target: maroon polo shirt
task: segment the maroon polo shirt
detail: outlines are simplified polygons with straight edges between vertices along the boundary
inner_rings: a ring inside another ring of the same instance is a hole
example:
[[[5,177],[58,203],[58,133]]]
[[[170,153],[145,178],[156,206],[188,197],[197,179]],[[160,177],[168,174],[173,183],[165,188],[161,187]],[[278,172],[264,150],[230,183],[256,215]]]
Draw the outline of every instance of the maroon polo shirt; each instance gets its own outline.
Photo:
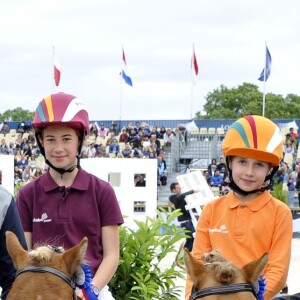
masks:
[[[17,204],[22,222],[23,226],[25,232],[32,232],[32,239],[33,245],[50,244],[58,246],[63,246],[66,250],[72,247],[76,244],[84,237],[88,237],[88,247],[86,257],[94,272],[95,273],[101,262],[103,257],[103,248],[102,243],[101,228],[105,226],[118,224],[119,225],[123,223],[122,215],[113,189],[110,184],[87,172],[80,168],[78,173],[71,187],[67,188],[58,186],[48,172],[35,180],[27,184],[18,191]]]

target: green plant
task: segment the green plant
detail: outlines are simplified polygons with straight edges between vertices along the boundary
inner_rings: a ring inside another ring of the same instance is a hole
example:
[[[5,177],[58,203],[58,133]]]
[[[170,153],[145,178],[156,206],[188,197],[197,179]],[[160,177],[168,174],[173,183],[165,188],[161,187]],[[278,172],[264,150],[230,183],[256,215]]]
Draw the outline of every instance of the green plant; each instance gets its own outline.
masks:
[[[25,182],[21,181],[22,182],[17,183],[14,188],[14,198],[16,199],[19,189],[25,185]]]
[[[277,182],[279,181],[275,179],[274,182],[273,189],[272,193],[271,191],[272,196],[281,201],[285,203],[286,204],[288,204],[288,193],[287,191],[283,189],[283,183],[281,182]]]
[[[180,290],[174,280],[179,277],[185,279],[183,271],[175,268],[175,261],[167,268],[163,268],[162,263],[168,254],[177,252],[178,242],[186,237],[186,230],[179,228],[172,222],[182,213],[178,210],[172,211],[157,211],[157,218],[153,218],[147,217],[144,222],[139,221],[135,221],[137,227],[136,231],[125,226],[119,227],[120,237],[120,262],[117,270],[109,285],[111,291],[115,300],[126,300],[130,299],[139,300],[155,300],[179,299],[180,295]],[[163,214],[167,214],[167,220],[164,219]]]

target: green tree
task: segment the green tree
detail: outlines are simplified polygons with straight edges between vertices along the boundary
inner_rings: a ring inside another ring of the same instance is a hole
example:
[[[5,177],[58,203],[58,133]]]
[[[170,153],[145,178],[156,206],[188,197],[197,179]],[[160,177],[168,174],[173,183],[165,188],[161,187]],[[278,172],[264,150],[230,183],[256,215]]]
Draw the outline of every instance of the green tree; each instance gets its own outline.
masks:
[[[299,118],[300,106],[300,96],[299,96],[292,94],[288,94],[285,99],[286,104],[288,109],[288,114],[287,118],[292,118],[294,119]]]
[[[1,121],[5,120],[14,121],[25,121],[32,120],[34,116],[34,112],[30,112],[29,110],[25,110],[20,107],[17,107],[16,109],[10,110],[5,111],[3,114],[0,114],[0,119]]]
[[[206,114],[202,116],[200,112],[196,112],[196,119],[221,119],[234,119],[251,114],[261,115],[263,106],[263,93],[258,90],[258,86],[250,83],[244,83],[241,85],[230,89],[223,85],[209,93],[206,97],[206,101],[204,108]],[[272,119],[277,118],[299,118],[300,104],[300,97],[293,94],[288,94],[285,99],[282,95],[280,95],[269,93],[265,95],[265,116]]]

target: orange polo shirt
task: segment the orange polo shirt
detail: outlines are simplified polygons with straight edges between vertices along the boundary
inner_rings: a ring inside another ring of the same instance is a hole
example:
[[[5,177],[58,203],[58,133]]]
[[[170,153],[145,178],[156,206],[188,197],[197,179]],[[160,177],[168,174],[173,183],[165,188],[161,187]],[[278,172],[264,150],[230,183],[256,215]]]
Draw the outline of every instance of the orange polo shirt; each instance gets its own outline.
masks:
[[[241,267],[253,260],[262,256],[265,252],[269,252],[269,260],[264,272],[267,283],[267,290],[265,294],[265,300],[271,299],[284,287],[287,278],[291,253],[292,227],[292,217],[291,212],[287,205],[276,199],[267,191],[263,192],[256,198],[246,203],[241,202],[235,195],[232,190],[230,193],[205,205],[197,225],[193,251],[193,256],[200,261],[201,257],[204,252],[209,252],[214,249],[219,249],[222,255],[227,259],[235,263]],[[186,299],[189,299],[192,286],[192,282],[188,279],[186,291]]]

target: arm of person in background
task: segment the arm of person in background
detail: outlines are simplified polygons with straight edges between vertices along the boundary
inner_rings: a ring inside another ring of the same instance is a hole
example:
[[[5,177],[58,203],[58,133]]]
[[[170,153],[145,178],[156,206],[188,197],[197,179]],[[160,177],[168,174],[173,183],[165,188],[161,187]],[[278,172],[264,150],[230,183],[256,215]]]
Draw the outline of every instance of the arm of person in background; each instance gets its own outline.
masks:
[[[15,270],[13,262],[6,248],[6,242],[5,231],[11,231],[15,233],[24,249],[27,249],[23,230],[21,222],[17,208],[14,200],[11,194],[1,188],[0,193],[1,200],[0,203],[0,239],[1,243],[0,248],[0,285],[2,289],[2,297],[6,299],[7,294],[8,294],[15,279]]]
[[[187,195],[190,195],[198,192],[201,190],[198,188],[193,189],[195,190],[191,190],[184,193],[178,194],[176,194],[172,195],[172,202],[175,206],[177,202],[180,201],[184,200]]]

